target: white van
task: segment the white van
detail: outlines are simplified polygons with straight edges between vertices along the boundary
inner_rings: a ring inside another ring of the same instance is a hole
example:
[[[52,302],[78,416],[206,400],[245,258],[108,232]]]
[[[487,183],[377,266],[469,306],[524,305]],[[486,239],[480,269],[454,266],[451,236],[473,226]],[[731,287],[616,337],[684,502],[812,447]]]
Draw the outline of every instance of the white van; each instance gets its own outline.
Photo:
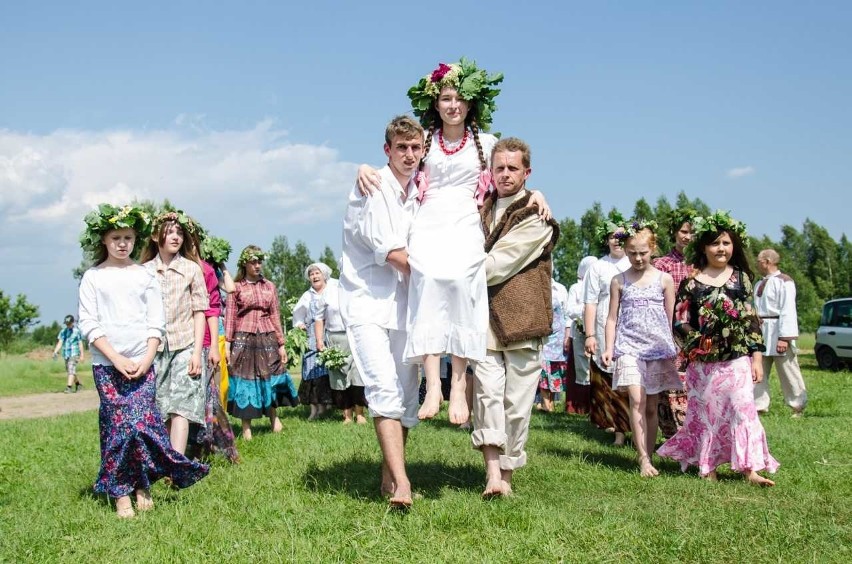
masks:
[[[841,364],[852,364],[852,298],[841,298],[828,301],[824,304],[819,326],[816,333],[815,354],[819,367],[823,369],[835,370],[839,368]]]

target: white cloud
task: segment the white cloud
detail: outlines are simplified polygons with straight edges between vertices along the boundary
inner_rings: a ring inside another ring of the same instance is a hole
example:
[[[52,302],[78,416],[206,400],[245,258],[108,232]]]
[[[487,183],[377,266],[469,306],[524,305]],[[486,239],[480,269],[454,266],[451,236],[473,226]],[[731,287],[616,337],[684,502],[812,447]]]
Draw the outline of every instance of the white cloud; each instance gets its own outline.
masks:
[[[755,174],[756,170],[753,166],[749,165],[748,166],[738,167],[732,168],[727,171],[727,176],[734,179],[739,178],[746,176]]]
[[[36,291],[24,281],[31,276],[48,278],[76,289],[69,271],[81,261],[77,240],[84,215],[102,201],[121,204],[137,199],[168,200],[197,218],[215,234],[229,238],[236,250],[250,242],[267,246],[276,235],[287,235],[292,242],[302,238],[315,245],[321,240],[336,241],[348,191],[353,187],[356,164],[341,161],[335,148],[292,142],[287,131],[275,127],[273,121],[264,121],[249,129],[214,131],[202,128],[203,116],[180,116],[171,130],[60,130],[40,135],[0,129],[0,263],[6,273],[0,273],[0,288],[9,293],[24,292],[43,307],[43,315],[53,311],[52,295],[29,295]],[[56,272],[69,272],[68,279],[56,280]],[[14,271],[13,264],[25,268],[26,276]]]

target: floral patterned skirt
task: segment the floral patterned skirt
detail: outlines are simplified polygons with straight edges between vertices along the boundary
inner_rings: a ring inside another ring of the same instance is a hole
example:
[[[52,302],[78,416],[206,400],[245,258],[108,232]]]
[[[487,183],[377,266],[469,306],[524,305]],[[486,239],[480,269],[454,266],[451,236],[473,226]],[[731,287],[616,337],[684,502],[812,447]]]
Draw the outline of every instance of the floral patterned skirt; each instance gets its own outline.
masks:
[[[686,371],[686,381],[688,404],[685,423],[681,429],[657,450],[657,454],[680,461],[683,472],[691,465],[698,467],[700,475],[704,476],[715,470],[720,465],[729,463],[734,471],[741,472],[750,470],[775,472],[780,465],[769,453],[765,432],[755,409],[750,357],[745,356],[730,361],[712,362],[691,362]]]
[[[205,370],[206,390],[205,413],[205,423],[203,427],[191,425],[190,435],[192,436],[194,427],[198,427],[194,440],[198,456],[205,457],[214,453],[219,453],[232,463],[240,463],[240,457],[235,445],[234,435],[227,414],[220,401],[218,383],[220,376],[218,364],[210,369],[208,363],[209,349],[204,348],[203,363]]]
[[[208,474],[210,467],[189,459],[172,448],[168,434],[155,401],[155,370],[153,365],[144,376],[135,380],[128,380],[112,366],[93,365],[94,381],[100,397],[99,422],[101,454],[101,467],[93,491],[115,497],[130,495],[135,489],[149,489],[154,482],[163,477],[170,477],[174,485],[182,488],[190,486]]]
[[[542,368],[540,375],[539,389],[543,390],[547,390],[553,393],[562,392],[564,388],[563,384],[568,362],[564,361],[551,361],[541,360]]]

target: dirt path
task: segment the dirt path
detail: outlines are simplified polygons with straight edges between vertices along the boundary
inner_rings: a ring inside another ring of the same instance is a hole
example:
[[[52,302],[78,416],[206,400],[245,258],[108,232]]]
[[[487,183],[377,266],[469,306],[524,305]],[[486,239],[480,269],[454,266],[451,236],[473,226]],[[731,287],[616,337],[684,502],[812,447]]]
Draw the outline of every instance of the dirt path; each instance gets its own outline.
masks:
[[[21,419],[26,419],[56,416],[74,412],[93,410],[99,408],[99,396],[95,390],[84,390],[73,394],[66,394],[62,392],[45,393],[8,397],[0,397],[0,420]]]

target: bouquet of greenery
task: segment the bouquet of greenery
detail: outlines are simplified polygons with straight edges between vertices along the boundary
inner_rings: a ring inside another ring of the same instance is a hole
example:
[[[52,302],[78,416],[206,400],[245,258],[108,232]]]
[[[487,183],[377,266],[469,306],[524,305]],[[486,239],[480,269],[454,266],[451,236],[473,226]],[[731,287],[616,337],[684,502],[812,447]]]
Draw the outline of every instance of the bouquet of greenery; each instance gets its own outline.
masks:
[[[226,263],[232,250],[230,243],[226,240],[222,238],[213,236],[208,236],[203,239],[200,251],[202,259],[214,265],[220,265]]]
[[[349,358],[342,350],[336,347],[326,347],[323,351],[319,352],[317,357],[318,363],[328,369],[335,370],[341,370],[347,362]]]
[[[308,347],[308,338],[305,330],[298,328],[292,328],[287,332],[286,339],[286,350],[288,358],[287,367],[290,368],[294,367],[297,361],[301,359]]]
[[[752,308],[745,300],[731,298],[722,292],[718,291],[710,295],[699,307],[698,330],[691,331],[686,337],[684,351],[690,360],[699,360],[705,362],[721,361],[749,354],[755,343],[759,343],[762,338]]]

